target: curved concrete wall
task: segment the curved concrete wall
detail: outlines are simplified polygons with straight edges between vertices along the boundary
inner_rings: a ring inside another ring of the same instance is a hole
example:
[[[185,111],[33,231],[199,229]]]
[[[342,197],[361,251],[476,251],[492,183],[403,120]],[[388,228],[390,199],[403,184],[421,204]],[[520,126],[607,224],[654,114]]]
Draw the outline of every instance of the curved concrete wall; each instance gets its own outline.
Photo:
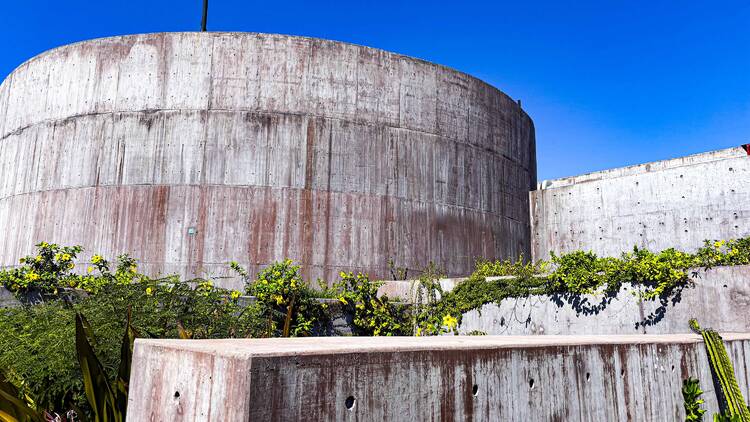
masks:
[[[434,64],[370,48],[322,40],[278,35],[234,33],[163,33],[92,40],[51,50],[21,65],[0,86],[0,252],[0,265],[11,265],[41,240],[80,246],[110,255],[130,251],[153,273],[180,273],[187,276],[226,274],[226,263],[233,258],[253,270],[287,256],[303,264],[308,277],[330,277],[342,270],[368,271],[375,276],[386,276],[388,258],[397,265],[416,268],[431,260],[444,264],[449,274],[467,274],[476,256],[503,257],[530,254],[528,192],[536,183],[534,128],[531,120],[513,100],[494,88],[470,76]]]

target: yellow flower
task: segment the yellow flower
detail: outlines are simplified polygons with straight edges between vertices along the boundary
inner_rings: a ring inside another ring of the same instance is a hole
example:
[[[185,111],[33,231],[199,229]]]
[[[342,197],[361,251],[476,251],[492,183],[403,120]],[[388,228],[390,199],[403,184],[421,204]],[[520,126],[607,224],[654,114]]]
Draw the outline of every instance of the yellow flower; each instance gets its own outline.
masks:
[[[346,278],[346,276],[347,276],[345,272],[341,271],[343,272],[340,272],[339,276],[341,277],[339,278]]]
[[[56,253],[54,256],[54,259],[59,261],[61,257],[61,254],[60,253]]]
[[[451,329],[455,328],[457,325],[457,318],[454,317],[449,314],[443,317],[443,325],[446,326]]]
[[[276,301],[277,305],[281,305],[284,301],[284,298],[280,295],[274,295],[274,297],[273,297]]]
[[[241,294],[239,291],[235,290],[233,290],[230,295],[230,298],[234,300],[238,299],[239,298]]]
[[[103,261],[103,258],[99,255],[94,255],[93,257],[92,255],[91,261],[93,264],[97,264]]]
[[[89,274],[93,272],[94,271],[94,267],[90,266],[88,266],[87,271]]]
[[[150,296],[153,294],[153,288],[151,287],[147,287],[146,290],[146,294]]]
[[[38,255],[35,257],[35,261],[38,262],[42,261],[42,257],[41,255]]]
[[[130,272],[135,273],[136,273],[137,267],[135,264],[130,267]]]
[[[63,253],[61,257],[61,260],[65,262],[71,260],[71,255],[67,253]]]
[[[69,269],[73,269],[75,265],[76,264],[70,263],[67,268]]]
[[[31,271],[26,274],[26,279],[30,281],[35,281],[39,279],[40,278],[39,274],[38,274],[33,271]]]

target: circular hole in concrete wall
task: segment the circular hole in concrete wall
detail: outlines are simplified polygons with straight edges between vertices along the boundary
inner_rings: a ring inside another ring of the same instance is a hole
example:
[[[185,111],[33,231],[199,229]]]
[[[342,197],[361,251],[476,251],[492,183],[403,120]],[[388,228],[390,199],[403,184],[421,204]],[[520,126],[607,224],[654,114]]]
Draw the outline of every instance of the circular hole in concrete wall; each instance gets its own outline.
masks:
[[[478,385],[476,384],[474,384],[472,388],[472,394],[473,396],[477,396],[478,394]]]
[[[590,380],[590,374],[588,371],[586,374],[586,381],[589,382]]]
[[[675,365],[672,365],[671,367],[671,371],[674,372],[675,370]]]
[[[345,401],[345,405],[348,410],[352,410],[355,407],[356,403],[356,399],[352,396],[348,396]]]
[[[625,370],[623,369],[621,369],[620,374],[621,377],[624,377],[625,375]]]
[[[175,391],[174,396],[175,400],[176,399],[180,397],[180,395],[179,391]]]
[[[533,378],[529,380],[529,389],[533,390],[535,387],[535,382]]]

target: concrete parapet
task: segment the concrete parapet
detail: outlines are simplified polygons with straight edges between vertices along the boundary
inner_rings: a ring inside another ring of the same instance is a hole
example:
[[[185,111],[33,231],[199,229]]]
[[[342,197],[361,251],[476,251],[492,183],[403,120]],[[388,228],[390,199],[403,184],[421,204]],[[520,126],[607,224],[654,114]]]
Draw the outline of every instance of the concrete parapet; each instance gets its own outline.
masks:
[[[128,421],[215,421],[358,420],[362,421],[411,420],[617,421],[661,421],[685,419],[680,391],[682,380],[690,376],[699,378],[705,390],[706,408],[716,412],[717,405],[711,386],[710,369],[701,337],[691,334],[678,335],[417,337],[220,340],[136,340],[128,410]],[[750,334],[724,334],[742,392],[748,397]]]

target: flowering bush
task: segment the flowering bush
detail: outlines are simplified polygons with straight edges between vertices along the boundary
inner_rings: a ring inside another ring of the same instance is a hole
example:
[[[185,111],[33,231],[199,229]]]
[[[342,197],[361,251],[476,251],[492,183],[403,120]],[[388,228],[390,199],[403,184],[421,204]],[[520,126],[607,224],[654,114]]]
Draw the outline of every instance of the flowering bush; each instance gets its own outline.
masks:
[[[341,303],[347,307],[354,315],[353,322],[361,335],[377,336],[408,335],[409,331],[408,320],[405,307],[399,308],[390,301],[386,295],[378,297],[377,292],[382,283],[371,281],[367,275],[360,273],[356,274],[340,272],[340,281],[333,285],[332,290]]]
[[[695,254],[700,266],[708,268],[725,265],[746,265],[750,264],[750,237],[745,238],[715,241],[705,241],[704,246]]]
[[[280,335],[284,337],[293,336],[306,336],[311,335],[316,321],[320,320],[322,313],[322,308],[314,299],[313,291],[309,288],[300,275],[300,267],[293,264],[291,260],[287,259],[273,264],[261,271],[254,282],[246,282],[246,293],[256,297],[257,302],[261,305],[262,313],[267,322],[267,336]],[[247,271],[235,264],[230,266],[240,274],[247,277]]]
[[[0,283],[13,292],[22,293],[35,289],[39,290],[45,294],[56,294],[60,288],[77,284],[78,275],[71,273],[75,266],[74,261],[83,248],[78,246],[68,247],[60,247],[59,245],[42,242],[37,245],[37,253],[20,259],[20,266],[13,269],[0,271]]]

